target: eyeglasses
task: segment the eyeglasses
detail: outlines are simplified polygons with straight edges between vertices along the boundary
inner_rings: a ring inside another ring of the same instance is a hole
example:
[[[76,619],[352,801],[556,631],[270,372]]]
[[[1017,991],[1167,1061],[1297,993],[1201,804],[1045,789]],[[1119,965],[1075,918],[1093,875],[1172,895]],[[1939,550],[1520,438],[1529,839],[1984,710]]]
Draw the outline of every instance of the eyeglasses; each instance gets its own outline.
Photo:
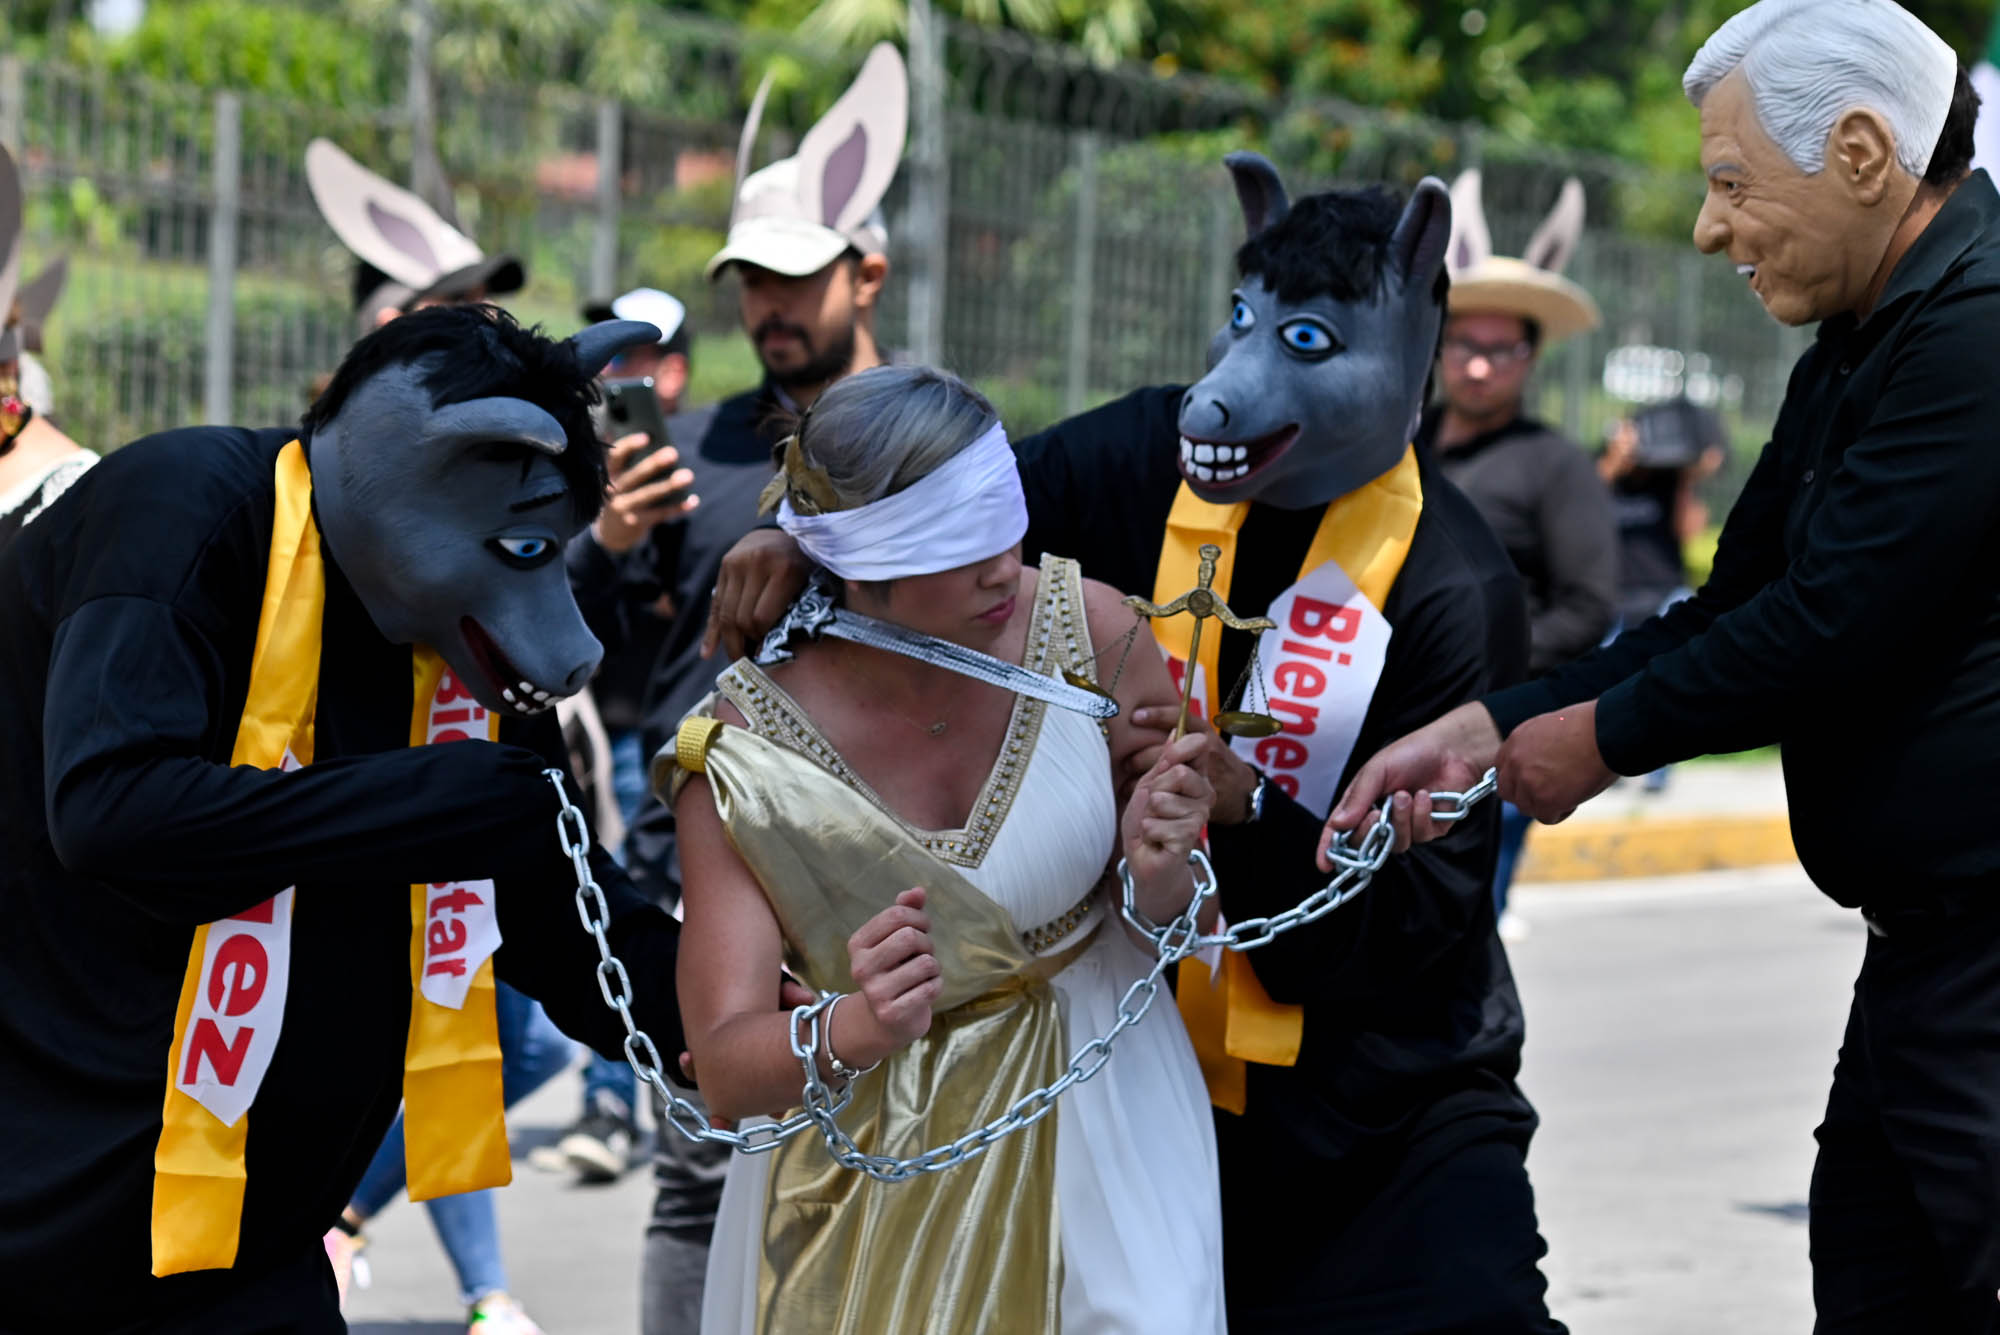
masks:
[[[1504,369],[1529,360],[1534,354],[1534,346],[1525,340],[1503,345],[1486,345],[1464,339],[1447,339],[1443,346],[1443,359],[1461,367],[1476,357],[1483,357],[1496,369]]]

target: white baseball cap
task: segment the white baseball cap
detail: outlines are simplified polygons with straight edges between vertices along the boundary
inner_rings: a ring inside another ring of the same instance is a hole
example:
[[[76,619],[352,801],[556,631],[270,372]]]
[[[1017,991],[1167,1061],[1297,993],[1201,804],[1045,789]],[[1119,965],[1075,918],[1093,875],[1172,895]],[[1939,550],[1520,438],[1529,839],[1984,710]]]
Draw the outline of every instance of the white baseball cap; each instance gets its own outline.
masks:
[[[641,287],[630,290],[607,302],[586,304],[582,312],[587,321],[600,322],[614,319],[640,321],[654,325],[661,331],[657,346],[663,346],[672,341],[682,326],[687,312],[683,302],[669,293],[650,287]]]

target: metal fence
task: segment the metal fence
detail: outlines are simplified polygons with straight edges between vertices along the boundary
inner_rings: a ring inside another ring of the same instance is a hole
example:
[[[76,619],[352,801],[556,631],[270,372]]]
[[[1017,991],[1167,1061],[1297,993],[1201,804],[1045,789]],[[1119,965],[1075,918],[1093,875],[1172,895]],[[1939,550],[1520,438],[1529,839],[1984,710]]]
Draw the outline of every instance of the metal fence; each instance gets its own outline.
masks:
[[[1198,376],[1209,335],[1225,314],[1240,223],[1220,154],[1239,143],[1264,146],[1298,189],[1373,181],[1398,185],[1483,164],[1490,221],[1502,254],[1522,243],[1569,173],[1586,180],[1592,224],[1570,273],[1598,298],[1606,326],[1550,353],[1537,380],[1543,411],[1588,442],[1634,399],[1687,390],[1718,405],[1745,448],[1767,429],[1804,338],[1770,322],[1726,263],[1697,256],[1685,238],[1700,182],[1491,139],[1477,130],[1325,102],[1277,99],[1216,82],[1092,66],[1074,53],[1004,33],[946,24],[913,36],[912,149],[889,199],[893,282],[878,330],[887,342],[962,372],[992,394],[1016,429],[1031,429],[1141,384]],[[48,333],[59,417],[76,438],[103,449],[157,429],[211,419],[263,425],[292,419],[350,340],[349,259],[315,212],[302,175],[305,143],[323,133],[389,177],[409,177],[410,120],[401,108],[311,107],[138,83],[99,72],[0,58],[0,139],[16,152],[28,184],[27,274],[60,252],[71,255],[72,286]],[[487,247],[525,258],[531,283],[510,305],[525,318],[572,328],[581,300],[645,281],[689,299],[700,388],[722,392],[756,375],[728,286],[710,290],[699,274],[726,224],[740,111],[774,43],[694,18],[677,20],[668,94],[644,108],[594,100],[573,88],[437,90],[438,148],[462,224]],[[824,77],[774,101],[765,118],[758,162],[782,155],[851,71],[852,59],[793,48],[789,55]]]

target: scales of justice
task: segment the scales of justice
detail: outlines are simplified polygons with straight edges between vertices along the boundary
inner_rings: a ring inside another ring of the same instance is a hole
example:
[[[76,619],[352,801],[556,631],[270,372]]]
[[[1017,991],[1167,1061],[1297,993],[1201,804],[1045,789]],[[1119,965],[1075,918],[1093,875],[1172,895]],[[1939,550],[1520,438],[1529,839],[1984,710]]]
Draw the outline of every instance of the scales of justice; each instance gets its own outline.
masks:
[[[1161,605],[1135,595],[1124,598],[1125,605],[1148,620],[1187,614],[1194,618],[1186,666],[1182,676],[1179,715],[1172,741],[1185,735],[1205,620],[1216,619],[1226,628],[1258,634],[1275,628],[1276,622],[1265,617],[1240,618],[1212,588],[1221,549],[1213,544],[1203,544],[1198,552],[1200,558],[1196,587]],[[1253,703],[1261,688],[1257,642],[1253,640],[1250,656],[1224,703],[1230,706],[1214,714],[1212,724],[1218,732],[1231,737],[1260,738],[1281,732],[1283,724],[1268,713],[1241,707]],[[1075,686],[1106,693],[1085,677],[1065,671],[1064,676]],[[1125,638],[1127,652],[1137,631],[1137,622]]]

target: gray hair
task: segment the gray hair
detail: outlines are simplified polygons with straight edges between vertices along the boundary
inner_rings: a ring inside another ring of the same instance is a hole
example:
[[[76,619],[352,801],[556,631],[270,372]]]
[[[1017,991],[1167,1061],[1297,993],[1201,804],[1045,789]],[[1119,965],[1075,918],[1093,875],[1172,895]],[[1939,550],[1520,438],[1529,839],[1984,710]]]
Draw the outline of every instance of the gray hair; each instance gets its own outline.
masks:
[[[945,464],[992,427],[999,416],[987,399],[951,373],[924,366],[881,366],[844,377],[825,389],[807,414],[798,444],[807,465],[822,473],[831,488],[833,505],[814,505],[794,488],[791,497],[794,509],[853,509],[899,492]]]
[[[1683,76],[1687,97],[1698,109],[1711,89],[1740,66],[1744,74],[1762,127],[1795,166],[1810,176],[1823,169],[1827,142],[1841,116],[1861,107],[1880,113],[1891,127],[1898,163],[1914,177],[1923,178],[1950,110],[1958,71],[1957,55],[1932,30],[1892,0],[1761,0],[1725,22],[1698,51]]]

